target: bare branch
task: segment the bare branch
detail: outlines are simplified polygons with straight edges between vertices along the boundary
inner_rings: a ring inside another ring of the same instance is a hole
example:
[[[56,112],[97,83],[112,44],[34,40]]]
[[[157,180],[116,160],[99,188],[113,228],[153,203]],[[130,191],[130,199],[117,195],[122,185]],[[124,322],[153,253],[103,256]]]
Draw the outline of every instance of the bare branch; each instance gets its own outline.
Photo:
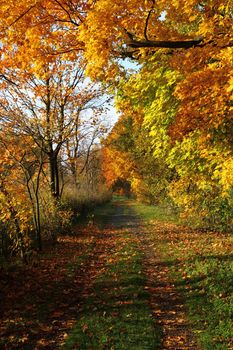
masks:
[[[127,43],[129,47],[134,48],[172,48],[177,49],[181,48],[186,49],[197,46],[201,43],[203,42],[203,38],[195,38],[197,39],[190,40],[166,41],[161,41],[141,40],[136,40],[132,39]]]
[[[10,79],[5,75],[4,74],[0,74],[0,79],[4,79],[5,80],[9,83],[14,85],[17,86],[17,84]]]
[[[144,31],[144,36],[147,41],[149,40],[147,35],[147,31],[150,17],[154,9],[155,1],[156,0],[152,0],[152,5],[150,11],[148,13],[148,17],[147,15]]]
[[[70,12],[67,10],[59,0],[54,0],[62,9],[67,15],[69,19],[69,22],[75,25],[75,26],[79,26],[79,25],[76,21],[75,22],[71,16]],[[82,21],[79,16],[78,17],[80,21],[81,23]]]

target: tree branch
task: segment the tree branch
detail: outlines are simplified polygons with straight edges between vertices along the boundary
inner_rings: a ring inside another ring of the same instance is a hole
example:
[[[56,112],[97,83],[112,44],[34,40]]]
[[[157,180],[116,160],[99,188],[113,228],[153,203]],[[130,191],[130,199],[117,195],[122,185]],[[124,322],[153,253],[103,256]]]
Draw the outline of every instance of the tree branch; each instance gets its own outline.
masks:
[[[29,7],[26,11],[21,14],[11,23],[10,22],[9,28],[12,26],[27,14],[32,10],[30,9],[33,9],[36,5],[37,4],[33,4],[33,5]]]
[[[203,41],[203,38],[195,38],[197,39],[190,40],[168,41],[162,41],[140,40],[130,39],[127,44],[129,47],[134,48],[173,48],[175,49],[182,48],[186,49],[197,46]]]
[[[149,22],[150,17],[154,9],[155,1],[156,0],[152,0],[152,5],[150,11],[148,13],[146,20],[144,31],[144,36],[147,41],[149,40],[147,34],[147,30]]]
[[[3,79],[9,83],[15,85],[16,86],[18,85],[4,74],[0,74],[0,80]]]
[[[67,10],[59,0],[55,0],[55,1],[62,9],[67,15],[69,19],[70,23],[74,24],[75,26],[79,26],[79,24],[74,20],[73,19],[71,16],[70,12]],[[79,20],[82,22],[80,18],[79,17],[78,15]]]

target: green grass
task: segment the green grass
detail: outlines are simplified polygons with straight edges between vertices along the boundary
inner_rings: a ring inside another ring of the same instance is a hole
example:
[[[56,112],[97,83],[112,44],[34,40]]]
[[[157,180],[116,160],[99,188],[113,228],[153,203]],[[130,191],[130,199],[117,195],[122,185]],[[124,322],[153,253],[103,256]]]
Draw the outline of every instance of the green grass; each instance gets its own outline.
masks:
[[[164,207],[150,205],[146,205],[132,200],[131,202],[130,200],[130,207],[147,222],[151,220],[158,220],[162,222],[168,222],[175,223],[179,224],[180,222],[179,218],[169,206],[162,206]]]
[[[167,262],[170,271],[170,275],[173,280],[176,287],[182,295],[187,306],[188,311],[188,315],[192,323],[194,331],[203,349],[208,350],[228,350],[232,349],[233,337],[232,323],[233,315],[233,273],[232,236],[222,233],[206,232],[169,226],[167,223],[173,223],[180,222],[174,217],[169,215],[159,207],[147,206],[135,203],[132,206],[137,213],[141,216],[148,231],[150,239],[161,253],[162,260]]]
[[[160,342],[160,332],[155,327],[150,308],[149,307],[149,294],[144,290],[145,280],[142,264],[142,254],[130,233],[124,232],[119,232],[116,239],[117,243],[114,250],[107,259],[104,270],[96,279],[93,287],[94,292],[85,299],[82,312],[79,315],[77,324],[69,335],[63,348],[66,350],[75,349],[85,350],[89,349],[98,349],[131,350],[156,349]]]
[[[203,252],[197,256],[187,256],[183,266],[183,270],[185,274],[185,283],[183,285],[177,281],[178,287],[185,296],[190,314],[191,319],[195,325],[201,342],[206,350],[221,349],[232,349],[232,344],[233,330],[232,326],[233,312],[233,268],[232,255],[224,254],[220,253],[219,255],[206,254]]]
[[[124,201],[128,200],[128,198],[124,196],[120,195],[114,194],[112,198],[112,202],[117,202],[115,201],[120,202],[126,202]]]

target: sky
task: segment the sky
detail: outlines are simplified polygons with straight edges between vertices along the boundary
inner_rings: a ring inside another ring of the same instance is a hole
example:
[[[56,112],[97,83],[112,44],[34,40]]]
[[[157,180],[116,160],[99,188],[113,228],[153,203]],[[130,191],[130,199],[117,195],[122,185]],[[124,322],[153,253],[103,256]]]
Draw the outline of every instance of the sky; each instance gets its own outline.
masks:
[[[119,117],[120,114],[118,113],[117,112],[114,106],[114,99],[111,99],[111,100],[108,105],[108,109],[106,116],[106,120],[109,121],[110,126],[110,130],[112,128],[117,121]],[[137,61],[135,61],[131,60],[127,58],[123,60],[121,60],[120,64],[124,67],[126,71],[129,70],[138,71],[140,67],[140,66]]]

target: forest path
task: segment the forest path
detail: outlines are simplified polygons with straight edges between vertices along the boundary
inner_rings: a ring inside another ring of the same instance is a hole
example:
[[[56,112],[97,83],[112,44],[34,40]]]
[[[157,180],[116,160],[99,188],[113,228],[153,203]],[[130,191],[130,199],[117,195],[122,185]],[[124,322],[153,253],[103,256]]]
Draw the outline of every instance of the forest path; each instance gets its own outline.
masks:
[[[139,239],[141,248],[144,256],[143,260],[144,270],[147,280],[147,284],[145,288],[150,293],[150,304],[154,317],[155,324],[160,325],[162,334],[161,344],[158,349],[165,350],[191,350],[200,349],[188,321],[183,299],[176,290],[172,280],[169,276],[168,272],[170,265],[170,261],[164,261],[161,257],[161,253],[158,246],[156,246],[156,242],[162,239],[163,233],[177,231],[176,225],[161,223],[156,227],[154,224],[143,222],[140,217],[136,215],[134,209],[131,207],[132,201],[116,202],[116,213],[111,218],[111,222],[115,227],[124,228],[128,228]]]
[[[0,350],[39,350],[43,349],[52,350],[105,350],[191,350],[198,349],[186,318],[184,305],[168,276],[169,262],[162,261],[154,238],[163,239],[163,232],[170,228],[167,224],[155,225],[143,223],[131,207],[131,201],[117,201],[105,207],[110,209],[99,208],[93,222],[92,218],[87,226],[77,225],[72,231],[59,237],[58,242],[54,247],[50,247],[41,255],[39,263],[35,266],[18,266],[7,272],[0,271],[1,308],[0,319]]]

